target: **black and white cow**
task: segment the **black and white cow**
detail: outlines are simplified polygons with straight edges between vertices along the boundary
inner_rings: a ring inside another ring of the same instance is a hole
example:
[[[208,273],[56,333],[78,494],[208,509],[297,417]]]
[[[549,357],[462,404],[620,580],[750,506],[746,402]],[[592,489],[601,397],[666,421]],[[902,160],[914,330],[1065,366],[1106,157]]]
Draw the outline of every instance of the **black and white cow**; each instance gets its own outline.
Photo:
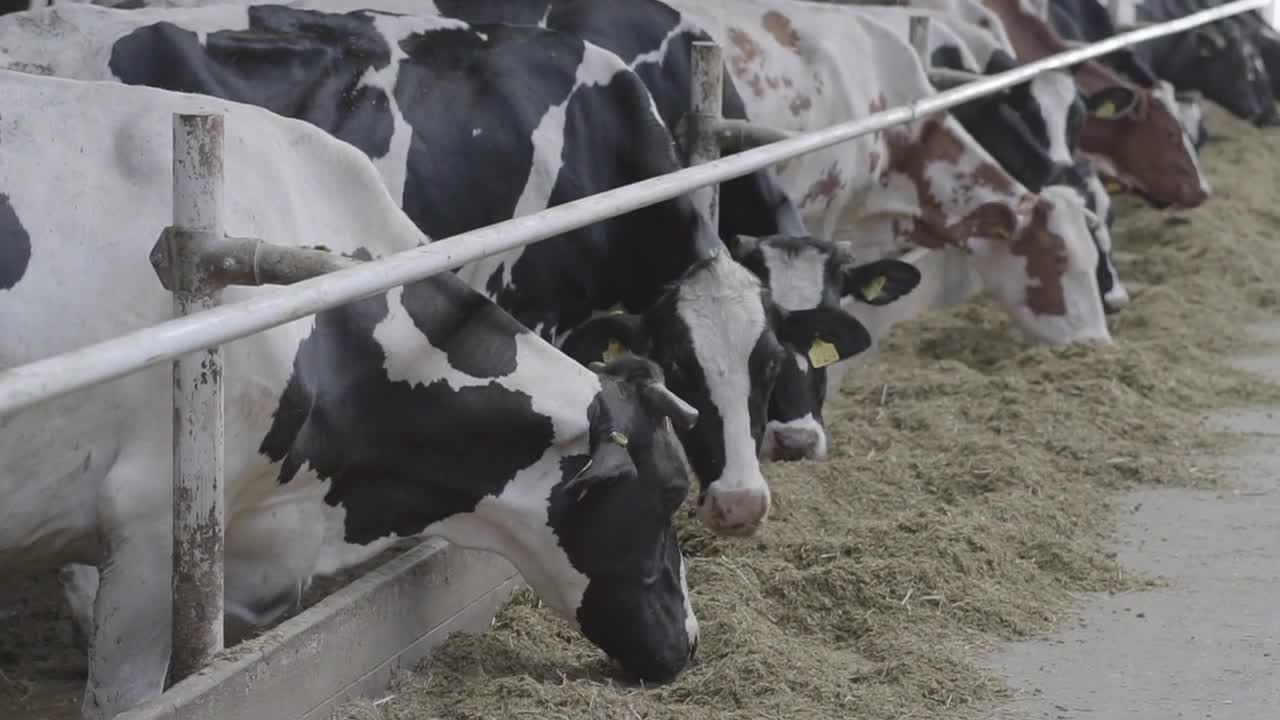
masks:
[[[1101,60],[1145,87],[1151,85],[1154,78],[1144,77],[1146,71],[1173,84],[1178,91],[1196,91],[1236,115],[1261,126],[1280,124],[1270,77],[1252,41],[1234,25],[1211,23],[1179,33],[1151,40],[1105,57]],[[1094,0],[1051,0],[1051,24],[1062,37],[1073,40],[1098,41],[1115,34],[1115,26],[1107,8]],[[1198,9],[1192,3],[1179,0],[1147,0],[1137,6],[1138,19],[1151,22],[1174,19]]]
[[[508,557],[543,600],[635,675],[661,682],[682,671],[698,635],[671,517],[687,495],[691,473],[668,418],[685,427],[702,419],[665,387],[659,367],[627,355],[596,374],[574,362],[453,275],[446,273],[225,345],[226,607],[247,621],[261,624],[298,599],[318,567],[330,572],[371,556],[398,537],[429,534]],[[0,93],[6,100],[0,134],[0,368],[13,367],[171,318],[172,302],[147,263],[148,248],[170,219],[171,114],[215,111],[225,115],[225,219],[227,232],[287,244],[321,238],[337,253],[375,258],[415,247],[426,239],[399,208],[366,156],[312,126],[250,106],[114,83],[86,83],[0,71]],[[100,567],[83,715],[105,719],[162,691],[169,657],[172,440],[169,367],[159,366],[0,418],[0,572],[85,562]],[[243,287],[225,290],[226,303],[260,295],[264,290]]]
[[[846,299],[882,307],[913,291],[922,279],[919,270],[909,263],[891,258],[860,264],[854,263],[847,242],[830,243],[812,238],[779,235],[760,238],[743,236],[733,249],[736,257],[767,284],[780,277],[821,277],[821,283],[806,285],[793,282],[780,282],[790,293],[774,292],[775,311],[788,317],[788,321],[777,324],[801,329],[818,321],[818,315],[845,313],[841,303]],[[792,354],[792,362],[784,362],[771,397],[761,456],[782,460],[825,458],[829,446],[822,414],[827,388],[827,367],[840,352],[823,343],[802,345],[803,337],[792,342],[784,335],[780,336]],[[653,352],[639,315],[617,312],[598,316],[575,328],[560,346],[563,351],[580,362],[607,361],[627,350],[645,354]],[[795,351],[795,347],[807,347],[806,352]],[[858,340],[870,344],[870,336]]]
[[[75,78],[116,80],[243,101],[312,123],[368,153],[409,216],[431,237],[440,238],[678,169],[672,141],[643,82],[614,54],[570,35],[530,26],[494,25],[472,27],[453,19],[365,12],[334,14],[268,5],[119,10],[83,5],[64,5],[0,18],[0,62]],[[642,315],[669,385],[702,414],[697,427],[679,432],[701,484],[700,516],[716,532],[739,535],[754,532],[767,515],[770,497],[758,460],[768,398],[780,365],[789,357],[774,333],[799,334],[772,325],[768,288],[735,261],[685,196],[469,265],[458,274],[545,338],[558,341],[593,313],[619,306]],[[865,349],[866,330],[851,316],[826,315],[808,330],[846,353]]]

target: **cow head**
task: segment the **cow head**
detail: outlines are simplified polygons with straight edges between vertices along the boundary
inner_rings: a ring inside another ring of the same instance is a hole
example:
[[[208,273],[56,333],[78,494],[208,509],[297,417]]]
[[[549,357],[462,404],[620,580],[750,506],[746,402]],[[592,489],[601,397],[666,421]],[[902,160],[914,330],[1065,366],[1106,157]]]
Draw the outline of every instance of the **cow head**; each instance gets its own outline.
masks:
[[[721,535],[748,535],[754,533],[767,516],[771,494],[759,467],[757,451],[764,429],[768,399],[786,354],[771,325],[771,301],[767,289],[720,245],[719,250],[693,264],[640,315],[617,314],[594,317],[579,325],[560,343],[565,352],[580,362],[604,359],[628,348],[643,353],[659,364],[670,388],[700,413],[696,427],[676,429],[700,482],[699,517],[708,528]]]
[[[1088,212],[1086,219],[1098,253],[1098,259],[1095,273],[1105,312],[1114,313],[1128,304],[1129,295],[1119,279],[1113,262],[1111,228],[1114,218],[1110,196],[1091,159],[1082,155],[1069,164],[1057,167],[1047,186],[1062,186],[1076,193]]]
[[[1175,98],[1170,88],[1159,86],[1147,89],[1123,85],[1108,85],[1085,96],[1088,118],[1081,133],[1081,146],[1110,160],[1120,184],[1135,191],[1154,204],[1170,204],[1185,208],[1196,207],[1209,198],[1212,192],[1200,171],[1195,151],[1179,120]]]
[[[1171,38],[1167,53],[1160,58],[1159,68],[1162,77],[1172,82],[1176,88],[1197,90],[1232,114],[1260,125],[1276,125],[1277,117],[1270,77],[1254,44],[1236,25],[1215,23],[1194,28]]]
[[[857,354],[870,346],[871,339],[865,327],[841,306],[848,299],[876,305],[885,305],[911,292],[920,282],[920,272],[911,264],[891,259],[855,266],[847,242],[832,243],[808,237],[771,236],[760,238],[740,236],[732,250],[737,259],[769,286],[774,302],[774,327],[787,352],[769,402],[768,417],[760,449],[761,456],[774,461],[825,457],[828,445],[822,415],[826,389],[826,366]]]
[[[1010,238],[975,237],[968,244],[975,251],[976,267],[986,286],[991,289],[1029,341],[1056,344],[1078,341],[1111,342],[1097,280],[1098,252],[1081,198],[1072,190],[1059,184],[1044,188],[1038,197],[1027,195],[1025,208],[1021,208]]]
[[[684,563],[671,520],[686,498],[690,484],[690,467],[671,425],[687,430],[698,422],[698,412],[665,387],[661,370],[652,362],[628,353],[591,366],[601,379],[601,391],[590,411],[589,460],[564,467],[564,480],[552,493],[550,523],[574,568],[589,579],[573,616],[586,637],[632,673],[647,681],[664,682],[677,676],[697,647],[698,623],[690,605]]]

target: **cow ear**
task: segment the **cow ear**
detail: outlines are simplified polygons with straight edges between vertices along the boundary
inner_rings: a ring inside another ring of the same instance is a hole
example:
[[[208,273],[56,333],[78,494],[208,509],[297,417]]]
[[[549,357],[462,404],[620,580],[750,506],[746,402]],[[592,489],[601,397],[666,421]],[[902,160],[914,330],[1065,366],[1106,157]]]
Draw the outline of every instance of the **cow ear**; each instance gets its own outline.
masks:
[[[639,473],[627,450],[628,438],[618,430],[592,434],[590,451],[592,455],[587,462],[562,488],[565,493],[577,493],[576,499],[580,500],[594,487],[637,478]]]
[[[883,259],[843,269],[841,297],[851,297],[858,301],[875,306],[886,305],[911,292],[918,286],[922,278],[920,270],[910,263],[894,259]]]
[[[1115,86],[1102,89],[1086,97],[1086,106],[1090,115],[1102,119],[1112,119],[1129,115],[1135,112],[1138,102],[1138,96],[1133,90],[1124,87]]]
[[[841,360],[846,359],[866,350],[871,344],[870,334],[860,321],[837,306],[821,305],[815,309],[783,314],[781,321],[783,325],[779,336],[805,354],[814,368],[821,368]]]
[[[651,338],[642,316],[628,313],[617,313],[591,318],[572,330],[560,345],[561,352],[580,363],[589,367],[595,362],[606,363],[612,362],[626,352],[644,356],[651,350]]]

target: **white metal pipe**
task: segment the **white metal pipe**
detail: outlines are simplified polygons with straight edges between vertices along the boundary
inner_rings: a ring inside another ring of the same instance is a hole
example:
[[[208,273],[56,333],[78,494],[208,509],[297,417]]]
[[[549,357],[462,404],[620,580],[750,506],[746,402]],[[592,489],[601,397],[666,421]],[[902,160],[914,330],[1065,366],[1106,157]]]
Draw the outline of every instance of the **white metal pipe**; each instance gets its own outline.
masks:
[[[224,410],[222,376],[222,347],[217,343],[177,357],[173,363],[173,515],[172,580],[173,604],[171,676],[175,682],[203,668],[223,646],[223,475]],[[218,306],[222,296],[218,284],[210,282],[197,261],[204,236],[222,237],[223,155],[223,115],[177,115],[173,119],[173,227],[189,232],[169,236],[175,312],[180,318]]]
[[[176,319],[26,365],[0,371],[0,415],[134,372],[194,350],[223,343],[499,253],[690,192],[698,187],[731,179],[865,134],[942,111],[1030,79],[1045,71],[1067,67],[1139,42],[1165,36],[1269,4],[1273,0],[1236,0],[1159,25],[1117,35],[1081,49],[1066,51],[911,103],[664,175],[458,235],[231,304],[221,306],[190,317]]]
[[[716,131],[716,124],[721,120],[722,110],[723,75],[722,55],[720,47],[713,42],[697,41],[692,46],[691,83],[690,87],[691,101],[688,126],[689,136],[689,165],[694,166],[714,161],[721,157],[721,147]],[[713,228],[718,228],[719,200],[719,186],[717,182],[693,190],[691,196],[695,205],[708,219]]]

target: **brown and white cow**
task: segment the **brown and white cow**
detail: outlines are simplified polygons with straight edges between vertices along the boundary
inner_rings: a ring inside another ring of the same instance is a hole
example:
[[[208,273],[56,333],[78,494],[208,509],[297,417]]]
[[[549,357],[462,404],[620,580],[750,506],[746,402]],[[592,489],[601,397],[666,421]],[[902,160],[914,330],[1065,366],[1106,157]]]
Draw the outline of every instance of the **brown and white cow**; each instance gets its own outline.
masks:
[[[1089,112],[1080,137],[1080,147],[1086,153],[1100,157],[1099,174],[1107,167],[1114,175],[1108,179],[1141,195],[1153,204],[1189,208],[1199,206],[1211,196],[1212,191],[1200,169],[1192,140],[1185,132],[1172,88],[1166,85],[1144,88],[1122,77],[1097,61],[1087,61],[1073,67],[1076,84],[1084,96]],[[1020,60],[1027,63],[1070,49],[1068,45],[1044,20],[1040,9],[1026,0],[981,0],[982,4],[998,16]],[[954,11],[973,0],[906,0],[909,6]]]
[[[951,116],[942,112],[785,162],[778,173],[814,234],[829,240],[850,240],[860,254],[880,255],[912,245],[931,248],[954,247],[970,254],[979,275],[1029,340],[1056,344],[1082,340],[1111,341],[1094,272],[1098,257],[1080,198],[1064,188],[1048,188],[1038,196],[1012,178]],[[840,6],[770,0],[666,0],[705,28],[725,49],[725,59],[754,122],[794,131],[811,131],[936,94],[913,48],[888,28]]]

